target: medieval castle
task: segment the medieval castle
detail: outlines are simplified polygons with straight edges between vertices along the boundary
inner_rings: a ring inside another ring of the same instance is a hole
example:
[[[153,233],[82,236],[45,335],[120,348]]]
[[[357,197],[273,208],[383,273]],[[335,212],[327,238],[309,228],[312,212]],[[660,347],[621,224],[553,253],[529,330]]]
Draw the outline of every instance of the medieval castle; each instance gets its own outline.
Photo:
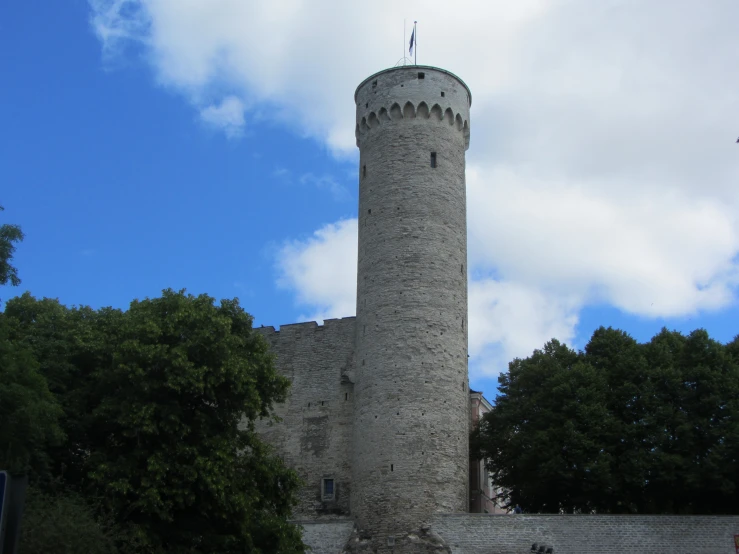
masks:
[[[470,514],[470,507],[481,512],[480,477],[479,463],[470,471],[468,444],[470,425],[487,402],[468,384],[467,251],[465,153],[469,145],[471,92],[462,80],[446,70],[425,66],[403,66],[384,70],[365,79],[355,91],[357,145],[360,149],[359,184],[357,302],[356,317],[289,325],[261,329],[276,355],[278,370],[292,381],[290,398],[276,409],[282,422],[260,424],[260,433],[300,475],[305,483],[295,515],[303,526],[305,542],[316,552],[529,552],[533,542],[544,552],[667,552],[664,541],[691,530],[696,546],[679,552],[730,552],[731,541],[723,550],[712,549],[739,530],[739,518],[659,516],[558,516]]]

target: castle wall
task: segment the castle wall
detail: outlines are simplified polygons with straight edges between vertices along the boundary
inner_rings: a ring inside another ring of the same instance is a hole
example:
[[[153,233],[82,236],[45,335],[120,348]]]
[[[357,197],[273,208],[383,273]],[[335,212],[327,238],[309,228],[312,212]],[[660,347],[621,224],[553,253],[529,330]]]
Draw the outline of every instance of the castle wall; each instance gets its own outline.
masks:
[[[463,82],[447,72],[421,66],[388,69],[367,79],[357,88],[357,141],[360,148],[359,235],[357,298],[357,329],[352,514],[357,516],[360,528],[371,530],[381,549],[390,535],[401,535],[417,529],[435,512],[467,512],[468,503],[468,447],[469,403],[467,361],[467,289],[465,167],[470,97]],[[431,152],[436,153],[434,168]]]
[[[342,552],[352,533],[354,526],[354,521],[350,519],[336,520],[315,522],[315,520],[303,521],[292,521],[300,526],[302,533],[302,539],[305,544],[311,547],[310,554],[336,554]]]
[[[652,554],[658,552],[677,554],[735,554],[733,535],[739,534],[739,516],[610,515],[503,515],[468,514],[438,516],[431,527],[451,546],[452,554],[528,554],[533,543],[554,547],[554,554]]]
[[[324,518],[348,514],[351,486],[350,453],[352,433],[353,387],[347,375],[353,370],[354,355],[355,317],[327,320],[320,327],[315,322],[283,325],[278,332],[272,326],[256,329],[266,338],[277,357],[276,364],[277,370],[292,382],[287,402],[275,406],[277,415],[283,420],[278,423],[260,421],[256,429],[267,442],[273,445],[289,467],[295,469],[306,484],[299,492],[299,503],[294,512],[296,518]],[[321,481],[326,478],[334,480],[334,499],[327,499],[322,496]]]

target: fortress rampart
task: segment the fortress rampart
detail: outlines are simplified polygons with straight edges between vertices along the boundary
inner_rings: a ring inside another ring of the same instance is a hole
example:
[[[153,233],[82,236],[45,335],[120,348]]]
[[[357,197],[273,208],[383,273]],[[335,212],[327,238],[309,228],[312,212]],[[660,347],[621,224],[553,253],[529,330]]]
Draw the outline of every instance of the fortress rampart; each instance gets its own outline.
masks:
[[[286,403],[276,405],[276,413],[283,420],[278,423],[259,421],[258,430],[267,442],[273,445],[288,465],[296,470],[307,485],[301,489],[296,513],[320,517],[331,517],[348,514],[351,485],[350,459],[353,406],[353,385],[349,377],[353,370],[355,323],[355,317],[327,320],[321,326],[314,322],[284,325],[278,331],[271,327],[257,329],[269,343],[272,351],[277,357],[277,369],[292,382],[290,392]],[[323,479],[333,479],[333,496],[328,498],[322,494],[321,485]]]

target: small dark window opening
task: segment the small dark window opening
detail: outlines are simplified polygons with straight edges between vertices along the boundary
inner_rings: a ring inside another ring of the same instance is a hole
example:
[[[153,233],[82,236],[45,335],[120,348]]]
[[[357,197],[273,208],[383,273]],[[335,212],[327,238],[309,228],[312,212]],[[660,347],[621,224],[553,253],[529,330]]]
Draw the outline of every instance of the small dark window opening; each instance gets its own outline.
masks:
[[[419,72],[418,75],[418,79],[424,79],[425,77],[425,73],[423,72]]]
[[[324,406],[324,401],[321,401],[321,406]]]
[[[374,80],[372,83],[372,87],[373,89],[377,87],[377,80]]]
[[[365,108],[368,108],[368,103],[366,103],[365,106]]]
[[[322,479],[322,495],[324,499],[332,499],[334,496],[334,479]]]
[[[393,464],[391,464],[391,472],[393,472],[394,468]]]
[[[367,172],[366,167],[366,165],[363,165],[362,174],[363,178],[366,177]]]
[[[368,214],[371,214],[371,209],[368,209]]]
[[[441,97],[445,97],[445,92],[443,91],[441,91]]]
[[[432,168],[436,168],[437,166],[437,156],[436,152],[431,152],[430,157],[430,164]]]
[[[348,400],[348,393],[345,393],[345,401]]]

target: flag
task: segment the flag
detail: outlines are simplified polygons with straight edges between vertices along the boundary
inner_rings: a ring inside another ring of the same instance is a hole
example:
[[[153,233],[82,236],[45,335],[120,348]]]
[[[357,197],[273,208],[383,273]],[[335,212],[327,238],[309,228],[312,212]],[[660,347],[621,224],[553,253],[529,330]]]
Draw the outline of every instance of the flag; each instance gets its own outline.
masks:
[[[413,55],[414,42],[415,30],[415,26],[414,29],[410,38],[409,51],[409,55]]]

